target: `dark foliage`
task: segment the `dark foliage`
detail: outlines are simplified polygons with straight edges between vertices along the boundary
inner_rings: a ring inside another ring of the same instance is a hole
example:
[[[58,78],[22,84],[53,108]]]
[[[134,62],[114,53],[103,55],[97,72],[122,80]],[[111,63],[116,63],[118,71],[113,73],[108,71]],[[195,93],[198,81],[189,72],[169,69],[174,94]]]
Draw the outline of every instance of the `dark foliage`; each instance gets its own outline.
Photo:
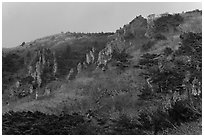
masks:
[[[138,65],[142,68],[145,69],[151,67],[152,67],[156,64],[158,64],[158,57],[161,55],[155,54],[151,54],[147,53],[142,55],[140,60],[139,61]]]
[[[201,69],[202,65],[202,46],[201,42],[202,36],[200,33],[188,33],[184,33],[181,37],[182,43],[178,50],[174,51],[167,47],[162,55],[152,54],[144,54],[141,58],[138,65],[145,71],[141,73],[145,78],[149,78],[152,88],[150,91],[149,87],[145,87],[141,90],[142,94],[139,96],[143,99],[149,99],[152,95],[157,96],[163,96],[164,98],[167,96],[172,96],[168,100],[170,106],[164,109],[160,109],[169,104],[165,103],[160,106],[158,110],[152,112],[144,111],[142,114],[141,112],[139,121],[142,122],[143,129],[147,130],[154,129],[155,135],[160,129],[165,128],[164,124],[168,125],[169,122],[171,126],[179,125],[183,122],[186,122],[197,119],[201,116],[201,94],[192,95],[192,89],[195,85],[194,86],[193,80],[197,79],[197,83],[201,83],[202,77],[202,73]],[[158,92],[163,93],[158,95]],[[155,86],[157,88],[155,91]],[[176,95],[173,93],[178,93]]]
[[[3,134],[12,135],[20,135],[18,134],[25,135],[54,135],[59,134],[57,135],[66,134],[81,134],[80,130],[79,129],[81,128],[83,129],[87,126],[83,125],[86,123],[83,116],[77,114],[73,115],[63,114],[59,116],[53,115],[47,115],[40,112],[10,112],[3,115]],[[77,131],[79,132],[75,132],[77,127],[78,129]]]
[[[112,58],[116,60],[124,63],[128,62],[128,59],[132,57],[124,51],[126,50],[121,51],[123,52],[118,52],[114,50],[112,54]]]
[[[167,40],[167,38],[165,36],[160,33],[156,33],[154,36],[155,39],[158,40]]]
[[[140,93],[142,93],[137,96],[141,98],[139,99],[145,100],[149,100],[153,98],[154,98],[154,94],[152,94],[152,92],[150,88],[146,85],[145,85],[140,89]]]
[[[124,35],[124,39],[126,40],[133,39],[135,37],[133,33],[130,31],[126,32]]]
[[[154,45],[155,43],[156,45],[156,41],[148,41],[148,42],[142,45],[141,50],[143,51],[147,51],[153,47]]]
[[[15,82],[14,81],[16,77],[16,73],[21,69],[23,69],[24,65],[24,58],[18,55],[19,54],[12,53],[7,54],[6,56],[2,56],[2,79],[3,91],[8,88],[9,83]]]
[[[9,54],[6,56],[2,58],[2,71],[5,72],[16,72],[24,66],[24,59],[20,56],[18,54],[12,53],[10,54]]]
[[[112,126],[113,130],[112,134],[123,135],[139,135],[146,134],[141,130],[140,126],[139,121],[138,123],[137,119],[133,119],[125,115],[121,115],[114,123]]]
[[[167,111],[161,108],[159,108],[155,110],[149,111],[151,110],[142,110],[139,115],[138,121],[140,122],[140,129],[144,131],[151,131],[155,134],[156,134],[160,131],[162,131],[168,128],[171,128],[182,125],[180,124],[182,123],[197,120],[201,115],[197,113],[196,113],[189,107],[187,102],[185,101],[178,101],[169,109]]]
[[[173,53],[173,50],[171,48],[167,47],[166,47],[163,52],[165,53],[163,54],[167,56]]]
[[[24,46],[25,44],[25,42],[24,42],[19,46]]]
[[[138,120],[135,118],[133,119],[125,115],[121,115],[118,119],[112,120],[107,121],[97,117],[93,117],[89,118],[83,115],[77,113],[69,114],[62,113],[62,114],[58,116],[54,115],[48,115],[37,111],[35,112],[15,112],[11,111],[3,115],[2,126],[2,131],[3,135],[79,135],[104,134],[133,135],[139,135],[146,134],[149,132],[153,132],[156,134],[161,131],[167,128],[171,128],[177,125],[180,125],[181,122],[185,122],[197,119],[200,115],[194,113],[188,106],[185,102],[176,102],[172,107],[172,108],[167,111],[163,111],[162,109],[152,110],[154,111],[142,110],[139,114]],[[97,123],[93,123],[94,119]],[[103,121],[103,123],[100,122]]]
[[[114,50],[112,54],[112,59],[116,61],[116,66],[120,68],[122,70],[123,70],[130,65],[130,63],[129,59],[133,57],[131,56],[127,53],[124,51],[126,50],[124,50],[120,52],[119,52],[115,50]]]
[[[168,15],[164,15],[159,18],[158,19],[154,21],[154,26],[155,32],[166,32],[171,30],[169,29],[173,29],[175,30],[177,26],[181,24],[183,21],[183,17],[178,14],[170,15],[172,14],[166,14]]]
[[[121,116],[118,120],[114,121],[113,122],[112,120],[113,124],[110,124],[105,127],[104,126],[107,121],[105,121],[96,117],[89,118],[85,116],[81,115],[77,113],[74,113],[70,115],[68,114],[62,114],[58,116],[54,115],[49,115],[39,112],[12,112],[12,111],[3,115],[3,134],[6,135],[75,135],[108,134],[135,134],[137,130],[135,132],[136,126],[136,124],[129,119],[124,116]],[[97,125],[93,123],[93,120],[96,120],[98,124]]]

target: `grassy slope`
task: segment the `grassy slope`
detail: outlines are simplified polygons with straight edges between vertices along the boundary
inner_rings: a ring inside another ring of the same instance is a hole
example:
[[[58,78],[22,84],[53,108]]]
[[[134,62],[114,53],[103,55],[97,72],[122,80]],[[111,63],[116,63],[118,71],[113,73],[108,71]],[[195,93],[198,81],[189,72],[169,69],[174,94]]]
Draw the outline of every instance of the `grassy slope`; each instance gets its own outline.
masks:
[[[196,121],[186,123],[182,123],[181,126],[177,127],[176,127],[173,129],[169,129],[158,134],[167,135],[202,135],[202,120],[201,118]]]
[[[69,34],[64,33],[66,34],[60,34],[43,38],[35,40],[36,41],[26,43],[23,47],[21,46],[16,47],[9,50],[5,49],[3,49],[4,54],[3,61],[3,73],[2,71],[3,77],[3,92],[6,94],[3,94],[3,102],[8,99],[8,97],[9,91],[6,91],[7,88],[12,87],[12,86],[19,78],[25,77],[25,74],[27,74],[27,66],[32,59],[32,58],[35,54],[35,51],[41,47],[45,47],[49,48],[54,51],[56,51],[56,55],[58,67],[58,74],[57,74],[59,78],[64,77],[68,74],[70,69],[76,67],[78,63],[84,61],[85,59],[85,54],[94,46],[97,52],[104,48],[107,42],[112,39],[110,34],[93,34],[89,35],[85,34],[80,34],[83,36],[74,36],[79,34]],[[27,57],[28,53],[30,53],[31,57]],[[70,47],[69,52],[68,54],[67,48]],[[12,68],[13,69],[8,69],[8,68]]]
[[[138,85],[142,83],[138,76],[138,72],[132,69],[130,69],[120,74],[120,73],[115,70],[112,70],[107,72],[103,72],[99,71],[94,74],[84,73],[79,77],[73,81],[69,83],[63,83],[61,87],[57,90],[53,91],[53,93],[48,97],[41,97],[40,96],[38,100],[34,100],[34,96],[27,97],[12,103],[12,102],[8,105],[3,106],[3,112],[7,112],[9,110],[19,111],[20,110],[32,110],[32,111],[36,110],[41,111],[47,113],[53,113],[61,111],[63,109],[61,105],[66,105],[70,103],[70,101],[77,104],[76,102],[80,103],[81,102],[88,103],[92,103],[87,106],[85,105],[84,108],[79,108],[81,112],[96,106],[95,102],[91,102],[95,99],[105,90],[111,91],[118,90],[128,90],[128,93],[122,93],[114,97],[117,103],[121,103],[122,108],[123,109],[127,108],[132,109],[131,106],[137,106],[136,97],[138,93],[135,92],[139,89]],[[103,104],[104,106],[109,105],[113,105],[110,107],[116,107],[110,96],[107,96],[102,98],[106,100],[112,104]],[[123,104],[123,101],[120,101],[119,96],[123,99],[128,96],[127,104]],[[111,79],[113,77],[116,79]],[[95,94],[95,92],[98,93],[99,94]],[[138,79],[135,79],[136,76]],[[69,107],[66,108],[70,109]]]

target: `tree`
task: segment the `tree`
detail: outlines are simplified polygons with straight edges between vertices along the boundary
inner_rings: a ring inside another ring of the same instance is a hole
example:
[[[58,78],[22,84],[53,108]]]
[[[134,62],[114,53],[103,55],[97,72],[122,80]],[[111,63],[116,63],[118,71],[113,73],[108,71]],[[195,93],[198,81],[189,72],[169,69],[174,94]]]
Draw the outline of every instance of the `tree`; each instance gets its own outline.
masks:
[[[202,34],[198,33],[193,33],[189,32],[191,33],[186,33],[181,36],[182,43],[178,50],[174,51],[174,52],[168,48],[164,50],[164,53],[159,55],[155,54],[150,54],[148,53],[143,55],[139,62],[139,67],[145,71],[141,74],[147,79],[147,83],[152,87],[157,87],[156,90],[151,89],[154,94],[160,92],[172,95],[177,92],[178,92],[177,96],[184,95],[182,94],[187,94],[187,99],[188,104],[192,111],[196,113],[200,114],[199,110],[201,106],[198,105],[201,100],[201,96],[202,74],[202,49],[201,51],[202,45]]]

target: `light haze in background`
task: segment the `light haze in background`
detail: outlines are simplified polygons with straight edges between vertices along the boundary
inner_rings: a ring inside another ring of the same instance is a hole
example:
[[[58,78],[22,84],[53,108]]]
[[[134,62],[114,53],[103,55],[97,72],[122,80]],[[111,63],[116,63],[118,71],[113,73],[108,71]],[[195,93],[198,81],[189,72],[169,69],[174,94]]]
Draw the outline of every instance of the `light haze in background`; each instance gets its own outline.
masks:
[[[6,48],[18,46],[23,42],[28,42],[36,39],[42,37],[50,35],[68,31],[73,32],[114,32],[118,29],[132,20],[139,15],[146,17],[150,14],[159,14],[167,12],[172,13],[180,13],[183,11],[189,11],[197,9],[202,9],[202,4],[197,2],[193,3],[188,2],[184,2],[180,3],[176,2],[167,3],[167,2],[162,3],[156,2],[147,2],[143,3],[139,2],[131,3],[23,3],[17,2],[19,3],[3,3],[2,6],[3,11],[2,14],[2,29],[3,33],[2,44]]]

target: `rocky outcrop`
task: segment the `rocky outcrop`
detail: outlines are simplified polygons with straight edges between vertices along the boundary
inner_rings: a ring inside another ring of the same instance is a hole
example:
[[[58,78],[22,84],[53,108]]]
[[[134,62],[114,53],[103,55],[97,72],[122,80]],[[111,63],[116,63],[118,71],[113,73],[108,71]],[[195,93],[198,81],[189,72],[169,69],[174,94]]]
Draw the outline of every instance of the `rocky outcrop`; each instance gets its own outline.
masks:
[[[44,92],[44,96],[49,96],[51,92],[51,89],[47,88],[49,87],[46,87]]]
[[[148,26],[147,24],[148,28],[145,34],[147,37],[152,38],[156,37],[159,34],[163,34],[167,33],[172,34],[176,32],[181,31],[181,28],[177,28],[184,22],[184,18],[179,14],[173,14],[166,13],[158,15],[152,14],[147,17]]]
[[[53,59],[54,57],[53,62],[53,75],[56,76],[57,70],[58,69],[57,64],[55,53],[54,51],[53,54]]]
[[[38,90],[36,90],[36,89],[46,85],[49,82],[55,79],[57,71],[57,63],[55,55],[56,54],[49,49],[47,49],[43,48],[43,49],[36,51],[36,52],[33,56],[33,57],[28,66],[28,73],[26,77],[22,78],[15,83],[15,93],[18,94],[19,97],[23,97],[33,93],[35,92],[35,97],[37,100],[38,96]]]
[[[77,73],[79,74],[82,70],[82,64],[80,63],[78,63],[77,68]]]
[[[19,88],[20,86],[20,81],[17,81],[16,84],[16,88]]]
[[[152,15],[147,16],[147,30],[145,34],[146,37],[151,37],[152,33],[153,25],[154,27],[153,21],[154,21],[156,17],[155,18],[155,14],[150,14]]]
[[[34,91],[32,84],[29,89],[29,93],[32,94]]]
[[[87,52],[86,55],[86,63],[89,64],[93,64],[95,61],[95,48],[93,47],[88,54]]]
[[[91,63],[91,58],[88,52],[86,55],[86,63],[89,64]]]
[[[36,56],[36,62],[32,62],[34,63],[28,66],[28,74],[33,77],[34,81],[33,83],[35,83],[40,87],[44,84],[52,80],[56,77],[57,69],[57,63],[55,55],[56,54],[49,49],[42,48],[44,49],[37,51]]]
[[[108,46],[99,52],[98,57],[97,63],[97,67],[101,67],[103,70],[107,65],[107,63],[111,60],[113,51],[112,47],[109,45]]]
[[[74,69],[72,68],[71,68],[66,78],[66,80],[71,80],[74,76],[73,77],[74,73]]]
[[[85,60],[82,64],[83,68],[87,68],[87,67]]]
[[[141,16],[138,16],[129,23],[129,27],[127,27],[126,32],[128,32],[132,34],[134,38],[140,38],[144,37],[145,33],[146,33],[147,25],[147,19],[146,19],[140,15]]]
[[[153,36],[154,32],[153,33],[154,25],[154,21],[160,17],[161,17],[161,15],[151,14],[148,16],[147,17],[147,30],[145,34],[146,37],[151,38]]]

